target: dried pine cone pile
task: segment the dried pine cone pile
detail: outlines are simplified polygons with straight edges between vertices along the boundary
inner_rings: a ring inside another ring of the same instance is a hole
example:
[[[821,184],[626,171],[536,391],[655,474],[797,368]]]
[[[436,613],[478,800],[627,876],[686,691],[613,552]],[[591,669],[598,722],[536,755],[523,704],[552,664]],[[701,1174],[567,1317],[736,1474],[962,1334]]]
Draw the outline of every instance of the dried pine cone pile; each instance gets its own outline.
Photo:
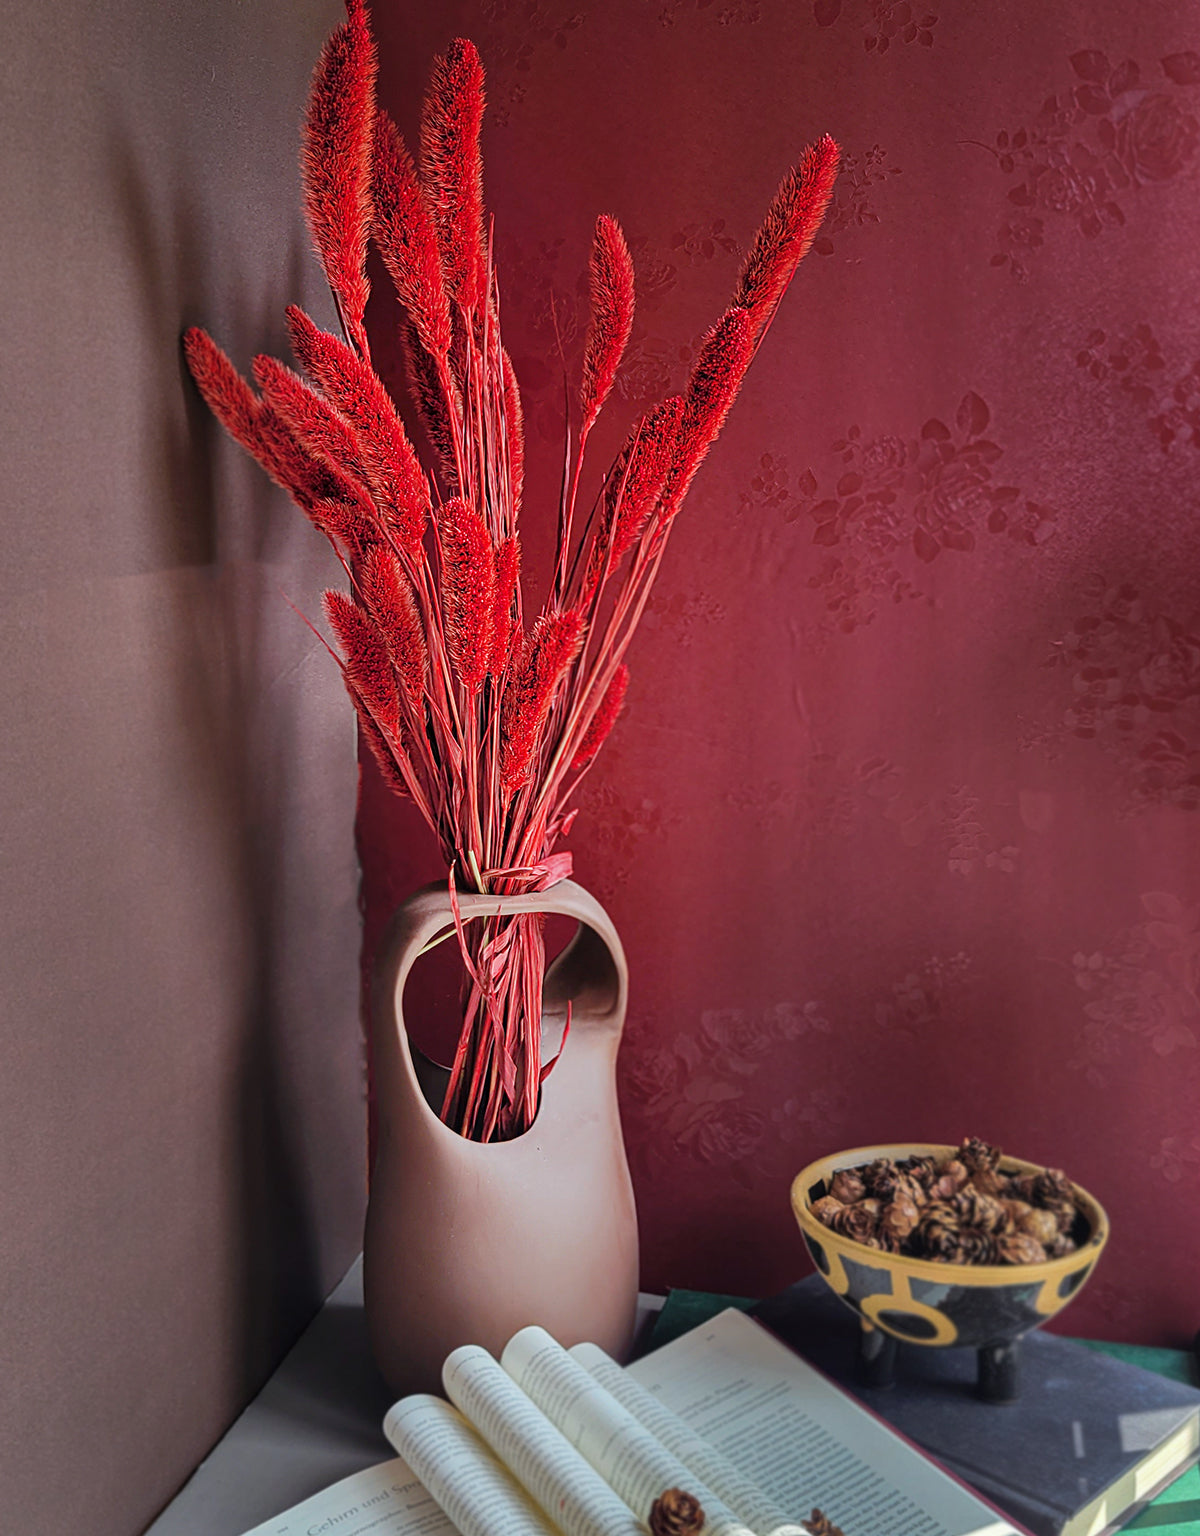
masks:
[[[885,1157],[858,1168],[838,1170],[832,1177],[828,1193],[812,1204],[813,1214],[832,1231],[872,1248],[916,1258],[961,1264],[1034,1264],[1075,1251],[1084,1223],[1073,1196],[1071,1186],[1061,1171],[1048,1169],[1034,1174],[1007,1174],[999,1171],[1000,1150],[974,1137],[964,1140],[954,1156],[940,1163],[930,1157],[914,1156],[897,1162]]]

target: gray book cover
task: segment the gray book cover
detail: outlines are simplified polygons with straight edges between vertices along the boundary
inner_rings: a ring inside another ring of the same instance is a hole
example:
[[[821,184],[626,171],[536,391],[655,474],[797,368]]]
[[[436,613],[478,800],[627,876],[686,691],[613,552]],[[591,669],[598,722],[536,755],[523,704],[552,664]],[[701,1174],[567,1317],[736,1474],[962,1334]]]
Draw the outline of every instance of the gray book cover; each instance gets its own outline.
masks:
[[[974,1394],[976,1359],[973,1350],[900,1345],[894,1386],[865,1388],[854,1379],[858,1321],[815,1274],[753,1308],[751,1313],[827,1375],[1036,1536],[1059,1536],[1078,1513],[1141,1466],[1149,1479],[1155,1451],[1200,1410],[1200,1390],[1039,1330],[1025,1336],[1021,1344],[1021,1390],[1017,1402],[1000,1405],[981,1402]],[[1125,1519],[1144,1498],[1126,1494],[1112,1517]]]

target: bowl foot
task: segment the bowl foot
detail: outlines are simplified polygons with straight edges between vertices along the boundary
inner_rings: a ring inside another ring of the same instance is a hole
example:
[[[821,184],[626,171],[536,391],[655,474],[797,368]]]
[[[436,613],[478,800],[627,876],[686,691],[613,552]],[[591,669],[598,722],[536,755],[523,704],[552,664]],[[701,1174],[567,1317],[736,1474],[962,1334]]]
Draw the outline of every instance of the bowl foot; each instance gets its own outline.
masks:
[[[984,1401],[994,1403],[1007,1403],[1015,1401],[1019,1395],[1019,1341],[1015,1340],[1007,1343],[982,1347],[977,1350],[977,1396]]]
[[[898,1341],[881,1329],[865,1323],[860,1326],[856,1364],[856,1378],[860,1385],[877,1388],[894,1386]]]

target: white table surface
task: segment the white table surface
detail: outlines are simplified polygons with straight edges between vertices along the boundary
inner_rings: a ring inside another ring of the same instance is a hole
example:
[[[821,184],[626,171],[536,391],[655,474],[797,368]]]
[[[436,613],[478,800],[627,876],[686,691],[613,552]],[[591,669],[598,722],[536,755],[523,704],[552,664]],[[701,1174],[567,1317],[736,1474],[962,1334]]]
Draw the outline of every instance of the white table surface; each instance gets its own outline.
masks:
[[[361,1258],[353,1265],[270,1380],[146,1532],[144,1536],[238,1536],[339,1479],[394,1455],[380,1428],[393,1397],[371,1361],[362,1306]],[[639,1338],[663,1304],[664,1297],[639,1296]]]

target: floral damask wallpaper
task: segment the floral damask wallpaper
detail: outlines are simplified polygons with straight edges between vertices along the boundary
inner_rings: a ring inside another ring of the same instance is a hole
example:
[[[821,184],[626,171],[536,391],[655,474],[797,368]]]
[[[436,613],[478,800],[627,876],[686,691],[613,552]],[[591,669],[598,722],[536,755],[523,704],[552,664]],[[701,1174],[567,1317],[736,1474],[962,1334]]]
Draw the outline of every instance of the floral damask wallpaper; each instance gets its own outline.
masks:
[[[385,99],[411,134],[427,60],[457,32],[475,38],[490,74],[485,150],[506,325],[526,403],[531,460],[526,533],[554,499],[561,452],[562,366],[576,367],[587,319],[584,268],[595,213],[617,215],[634,252],[641,309],[607,429],[613,446],[640,409],[683,381],[697,336],[723,306],[772,189],[805,142],[828,129],[846,150],[835,202],[681,521],[634,653],[628,710],[585,788],[571,842],[578,877],[608,905],[626,939],[634,989],[620,1072],[623,1110],[643,1226],[644,1283],[768,1293],[808,1267],[786,1202],[791,1174],[816,1155],[872,1141],[985,1136],[1017,1154],[1065,1168],[1109,1206],[1115,1235],[1095,1280],[1062,1319],[1068,1331],[1178,1344],[1200,1320],[1200,602],[1200,14],[1185,0],[967,4],[965,0],[465,0],[444,9],[378,5]],[[427,837],[366,769],[360,822],[369,944],[394,901],[439,870]]]

